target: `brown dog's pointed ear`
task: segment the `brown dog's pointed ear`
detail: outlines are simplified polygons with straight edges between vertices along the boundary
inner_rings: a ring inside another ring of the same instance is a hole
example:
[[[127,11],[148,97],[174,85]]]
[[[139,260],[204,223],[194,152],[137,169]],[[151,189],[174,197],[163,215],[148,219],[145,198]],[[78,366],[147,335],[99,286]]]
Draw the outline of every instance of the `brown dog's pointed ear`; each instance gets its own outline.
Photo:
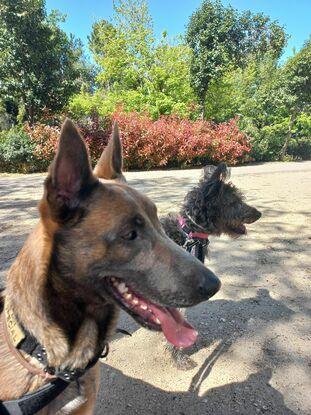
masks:
[[[119,133],[118,123],[116,121],[114,124],[112,136],[107,146],[103,152],[94,170],[94,174],[99,178],[110,180],[117,180],[126,181],[122,173],[122,167],[123,163],[122,158],[122,146]]]
[[[65,218],[71,212],[77,208],[83,195],[87,192],[88,188],[97,181],[92,172],[88,153],[84,142],[77,129],[70,119],[66,119],[62,127],[59,142],[58,151],[50,168],[49,175],[45,184],[46,188],[47,200],[55,216]]]

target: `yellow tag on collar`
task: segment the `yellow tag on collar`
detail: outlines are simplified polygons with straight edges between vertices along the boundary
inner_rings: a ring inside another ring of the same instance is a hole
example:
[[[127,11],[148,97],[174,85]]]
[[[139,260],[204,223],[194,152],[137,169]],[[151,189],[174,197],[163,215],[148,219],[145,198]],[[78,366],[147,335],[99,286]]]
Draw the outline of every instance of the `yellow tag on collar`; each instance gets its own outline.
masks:
[[[7,328],[11,338],[12,343],[16,348],[20,343],[25,337],[25,334],[19,324],[13,312],[13,311],[7,302],[6,300],[5,303],[5,312]]]

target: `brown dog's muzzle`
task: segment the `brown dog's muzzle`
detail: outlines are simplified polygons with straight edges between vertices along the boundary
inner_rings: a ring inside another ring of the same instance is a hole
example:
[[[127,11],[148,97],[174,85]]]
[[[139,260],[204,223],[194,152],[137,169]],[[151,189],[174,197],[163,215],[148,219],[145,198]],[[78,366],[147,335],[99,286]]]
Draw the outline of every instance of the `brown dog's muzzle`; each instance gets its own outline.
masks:
[[[172,307],[186,307],[193,306],[203,301],[207,300],[217,293],[221,285],[219,278],[212,271],[207,268],[196,258],[177,245],[167,237],[163,237],[155,245],[152,259],[149,263],[149,266],[144,269],[140,269],[140,273],[141,277],[137,277],[134,273],[126,278],[138,291],[151,300],[162,305]]]
[[[205,268],[203,272],[201,285],[199,283],[198,290],[202,299],[202,300],[199,301],[203,301],[207,300],[216,294],[219,290],[221,286],[221,283],[219,279],[212,271],[207,268]]]
[[[174,282],[177,288],[174,293],[175,299],[174,307],[187,306],[192,306],[209,299],[219,291],[221,284],[219,279],[211,270],[207,268],[195,257],[169,240],[165,244],[164,249],[171,253],[174,259],[170,264],[169,278]]]

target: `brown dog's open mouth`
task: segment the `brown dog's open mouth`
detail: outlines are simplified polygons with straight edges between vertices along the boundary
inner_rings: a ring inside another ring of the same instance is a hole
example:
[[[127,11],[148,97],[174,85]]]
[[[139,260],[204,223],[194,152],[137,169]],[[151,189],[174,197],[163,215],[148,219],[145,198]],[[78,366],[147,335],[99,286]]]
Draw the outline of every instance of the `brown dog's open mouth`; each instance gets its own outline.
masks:
[[[112,277],[108,279],[109,283],[109,287],[119,305],[135,318],[142,325],[152,330],[162,331],[168,341],[178,348],[186,348],[191,346],[195,343],[197,336],[197,331],[188,323],[177,309],[169,307],[163,307],[145,299],[139,294],[135,292],[119,278]]]

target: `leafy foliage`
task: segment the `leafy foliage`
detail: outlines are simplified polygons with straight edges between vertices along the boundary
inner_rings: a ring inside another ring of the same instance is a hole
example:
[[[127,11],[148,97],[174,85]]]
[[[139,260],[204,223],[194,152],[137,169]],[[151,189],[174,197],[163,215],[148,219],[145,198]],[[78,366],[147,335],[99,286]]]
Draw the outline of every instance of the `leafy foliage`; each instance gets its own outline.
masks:
[[[301,50],[288,60],[282,69],[282,74],[285,82],[284,86],[287,97],[287,105],[290,110],[297,113],[301,111],[310,111],[311,107],[311,39],[309,39],[302,48]]]
[[[2,171],[15,172],[29,172],[36,171],[37,167],[36,158],[34,154],[34,144],[30,141],[28,136],[22,129],[18,127],[13,127],[9,132],[1,133],[0,138],[0,168]]]
[[[16,108],[21,106],[27,120],[33,122],[42,112],[46,107],[51,112],[57,112],[63,109],[71,95],[79,91],[83,81],[83,77],[87,72],[85,64],[81,62],[82,50],[82,44],[72,37],[68,37],[59,27],[59,23],[65,19],[55,11],[48,16],[45,12],[45,0],[2,0],[0,4],[0,93],[3,101],[12,102]]]
[[[41,168],[46,169],[53,159],[56,151],[60,132],[60,125],[52,126],[45,123],[36,123],[30,126],[27,122],[24,126],[24,130],[33,147],[33,152],[36,159],[41,163]],[[93,162],[99,159],[105,145],[107,145],[111,130],[111,118],[104,118],[100,117],[96,114],[90,117],[85,117],[77,121],[77,124],[88,147]]]
[[[94,24],[92,33],[90,37],[90,47],[100,69],[97,78],[99,89],[92,95],[83,93],[72,98],[70,105],[70,110],[74,115],[85,114],[91,114],[95,110],[103,116],[113,113],[120,106],[126,111],[137,111],[148,112],[155,119],[164,114],[168,115],[173,113],[183,116],[195,116],[195,97],[190,86],[190,52],[188,47],[181,42],[169,41],[165,32],[159,44],[154,41],[152,23],[145,0],[122,0],[114,3],[115,16],[112,22],[101,20]]]
[[[156,41],[147,0],[117,0],[113,2],[114,14],[111,20],[99,20],[93,26],[88,42],[97,66],[91,65],[84,59],[81,42],[63,32],[59,27],[65,18],[55,11],[47,15],[44,0],[2,0],[0,4],[0,130],[9,130],[0,134],[0,169],[30,171],[45,169],[53,158],[64,112],[74,118],[86,139],[93,162],[97,160],[110,135],[112,119],[119,119],[125,145],[125,160],[128,168],[148,168],[162,166],[181,166],[223,161],[233,164],[249,160],[275,160],[293,158],[305,159],[311,157],[310,101],[311,97],[311,40],[307,41],[300,51],[283,63],[279,59],[287,39],[284,29],[269,17],[247,11],[241,13],[230,6],[223,5],[220,0],[205,0],[190,18],[185,38],[169,39],[166,31]]]
[[[124,151],[125,166],[129,169],[147,169],[167,166],[174,167],[195,165],[200,166],[209,162],[216,163],[223,161],[233,164],[239,163],[247,159],[251,148],[248,138],[239,128],[235,119],[221,124],[215,124],[205,121],[193,121],[172,116],[160,116],[158,120],[153,120],[146,114],[134,112],[117,112],[110,118],[102,118],[94,115],[79,122],[79,127],[88,147],[93,163],[96,163],[109,139],[113,120],[118,120],[120,128]],[[53,158],[57,147],[60,128],[40,123],[36,123],[32,125],[26,124],[23,130],[12,129],[0,143],[1,168],[27,171],[45,170]]]
[[[295,157],[304,158],[309,157],[308,142],[311,142],[311,132],[306,128],[301,132],[298,119],[308,119],[310,104],[310,74],[307,69],[311,62],[307,44],[296,56],[292,58],[283,66],[279,66],[277,60],[269,53],[256,60],[251,60],[245,68],[239,68],[228,72],[219,80],[212,82],[207,95],[206,114],[218,122],[226,121],[236,114],[239,114],[239,124],[242,129],[253,138],[252,142],[253,146],[252,155],[256,160],[277,160],[286,158],[286,154]]]
[[[306,160],[311,160],[311,114],[301,113],[295,118],[294,130],[290,138],[288,145],[287,153],[295,158]]]
[[[93,25],[93,31],[90,37],[90,47],[94,54],[94,58],[103,70],[98,76],[98,82],[105,87],[118,90],[139,88],[143,83],[146,71],[148,70],[152,51],[153,35],[151,18],[145,0],[121,0],[113,2],[115,13],[113,23],[103,20],[98,22]]]
[[[154,122],[147,115],[134,113],[118,113],[114,115],[114,119],[118,120],[122,137],[126,165],[132,168],[148,168],[163,166],[174,166],[201,165],[210,162],[216,163],[222,160],[232,164],[245,160],[250,150],[250,145],[248,139],[239,129],[234,119],[229,122],[217,125],[206,121],[191,121],[187,119],[181,119],[175,116],[162,116]]]
[[[94,163],[98,160],[104,148],[107,144],[109,140],[111,133],[111,129],[112,123],[110,117],[100,117],[98,114],[94,113],[89,117],[85,117],[81,119],[77,120],[77,124],[84,139],[88,147],[91,158]]]
[[[41,168],[46,169],[54,158],[55,153],[57,149],[57,145],[59,138],[60,128],[56,126],[50,126],[46,124],[40,123],[36,123],[31,125],[27,123],[24,126],[24,132],[27,134],[29,142],[30,142],[33,148],[33,153]]]
[[[220,122],[232,117],[235,114],[239,114],[242,121],[251,122],[255,128],[260,128],[267,124],[274,122],[287,115],[287,111],[285,107],[285,98],[283,88],[283,80],[276,59],[268,53],[257,60],[251,60],[245,68],[230,69],[220,80],[216,80],[211,83],[207,96],[206,113],[208,117]]]
[[[286,36],[284,30],[275,22],[271,22],[269,17],[259,14],[255,15],[248,11],[241,14],[230,6],[225,7],[220,0],[204,0],[200,7],[191,16],[187,29],[186,40],[192,51],[191,70],[191,83],[198,97],[203,109],[205,104],[207,91],[212,80],[219,79],[230,66],[243,67],[251,57],[258,57],[269,50],[276,59],[280,56],[286,42]]]

